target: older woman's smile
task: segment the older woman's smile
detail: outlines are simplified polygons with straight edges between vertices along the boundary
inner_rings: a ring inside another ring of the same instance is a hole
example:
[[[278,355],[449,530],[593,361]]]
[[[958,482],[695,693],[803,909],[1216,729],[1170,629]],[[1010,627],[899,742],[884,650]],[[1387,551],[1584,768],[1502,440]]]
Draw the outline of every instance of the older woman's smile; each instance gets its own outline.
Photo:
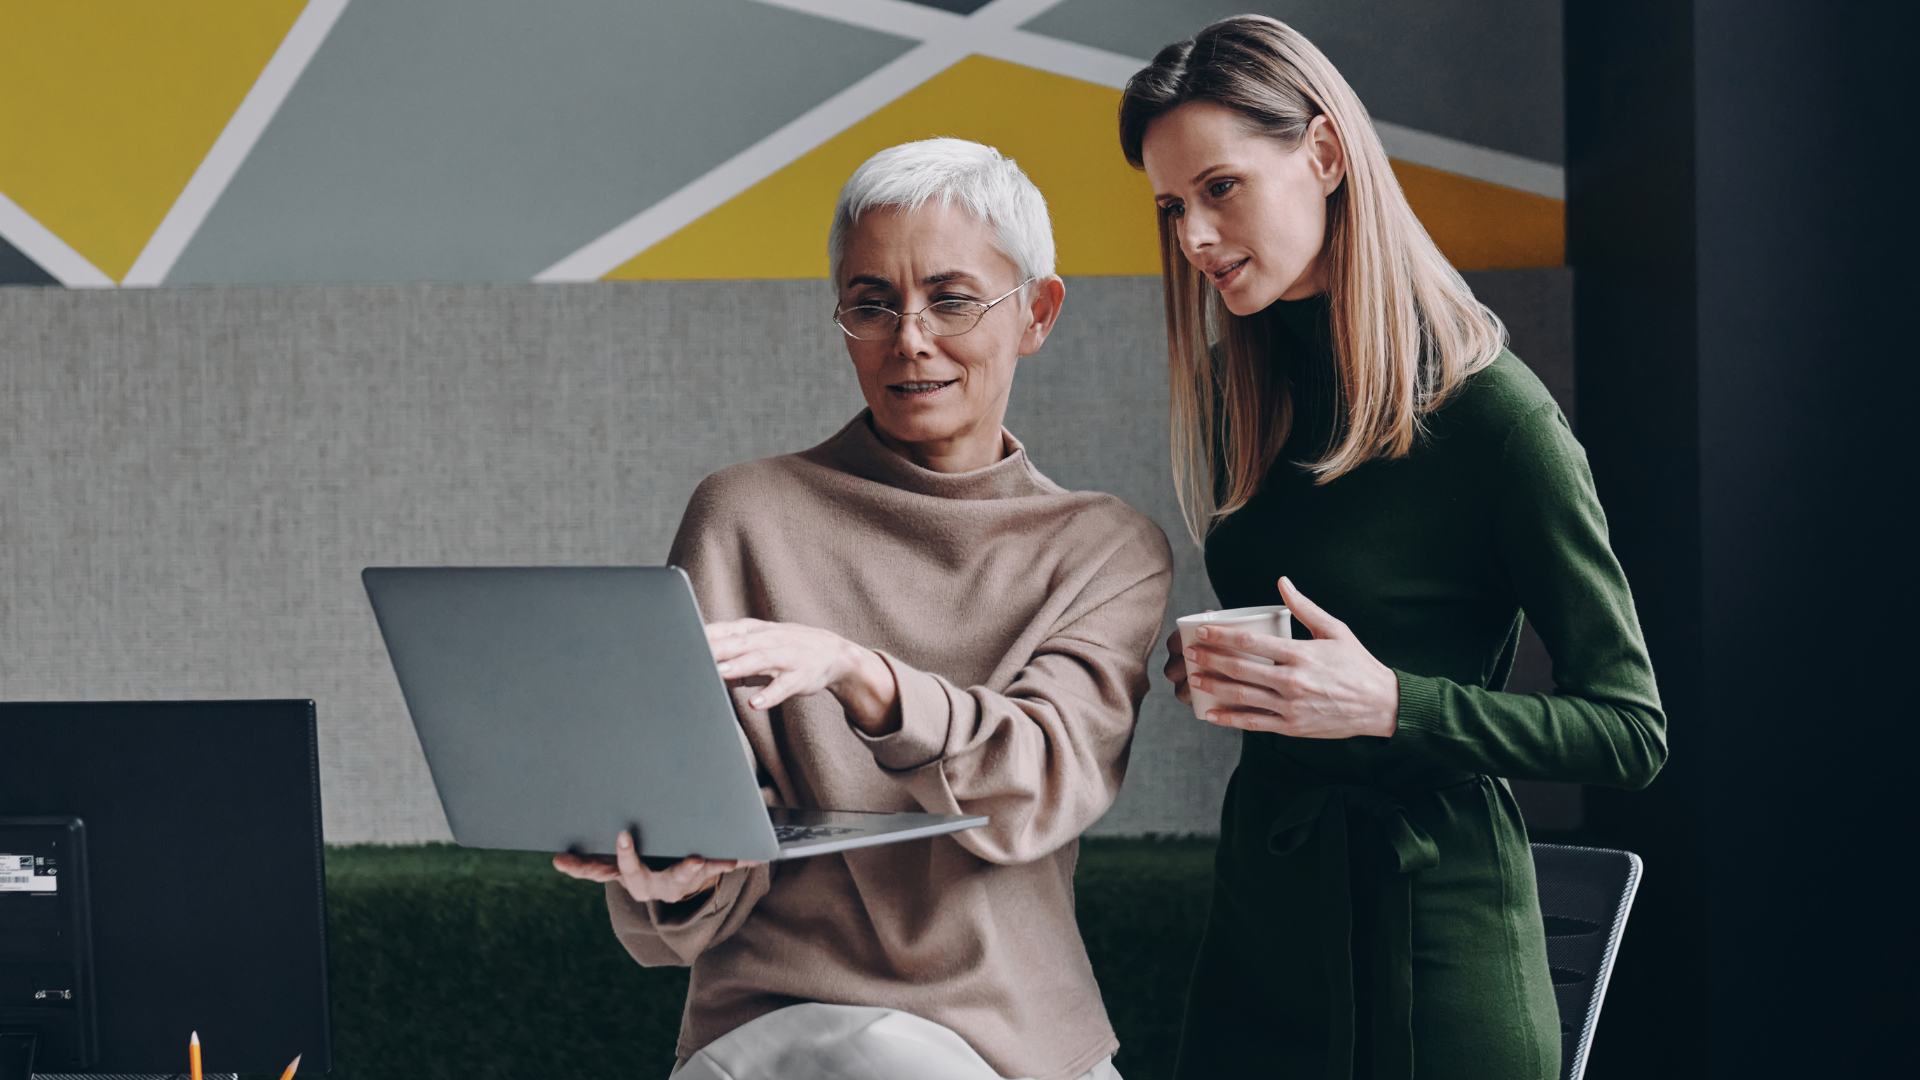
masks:
[[[959,379],[951,379],[942,381],[907,381],[887,384],[887,389],[892,395],[907,400],[930,400],[942,391],[956,384]]]

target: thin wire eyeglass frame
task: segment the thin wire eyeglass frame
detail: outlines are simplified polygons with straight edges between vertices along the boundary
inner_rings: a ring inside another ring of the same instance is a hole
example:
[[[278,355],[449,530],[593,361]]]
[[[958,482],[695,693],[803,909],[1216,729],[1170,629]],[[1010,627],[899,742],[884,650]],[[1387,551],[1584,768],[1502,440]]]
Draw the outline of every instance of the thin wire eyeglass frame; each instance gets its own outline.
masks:
[[[955,337],[963,335],[975,328],[994,307],[1038,279],[1030,277],[1022,281],[1000,297],[988,302],[961,300],[943,300],[911,312],[896,312],[880,305],[863,304],[844,309],[836,308],[832,320],[850,339],[867,341],[886,340],[897,334],[900,322],[910,315],[920,320],[921,328],[933,337]],[[963,329],[944,333],[936,329],[927,319],[925,313],[943,305],[962,305],[979,308],[972,322]],[[884,312],[894,318],[884,332],[871,337],[864,337],[856,333],[841,321],[842,316],[861,310]]]

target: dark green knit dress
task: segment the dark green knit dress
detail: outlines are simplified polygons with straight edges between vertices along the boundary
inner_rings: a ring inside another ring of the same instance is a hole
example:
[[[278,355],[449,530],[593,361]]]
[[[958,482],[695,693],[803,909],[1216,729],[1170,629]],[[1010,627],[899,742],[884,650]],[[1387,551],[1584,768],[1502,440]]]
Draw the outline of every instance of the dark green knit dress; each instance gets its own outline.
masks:
[[[1205,543],[1209,577],[1223,608],[1275,602],[1282,573],[1353,632],[1399,678],[1398,732],[1390,738],[1311,740],[1248,732],[1223,807],[1214,899],[1190,991],[1177,1075],[1185,1080],[1237,1077],[1523,1080],[1558,1076],[1560,1037],[1525,825],[1503,777],[1644,787],[1665,761],[1665,721],[1626,581],[1611,548],[1584,454],[1540,380],[1507,352],[1429,418],[1429,434],[1406,459],[1372,462],[1323,487],[1296,465],[1317,456],[1334,434],[1336,395],[1324,297],[1269,308],[1275,359],[1291,377],[1297,418],[1286,449],[1253,501],[1219,525]],[[1525,612],[1553,657],[1553,694],[1505,694]]]

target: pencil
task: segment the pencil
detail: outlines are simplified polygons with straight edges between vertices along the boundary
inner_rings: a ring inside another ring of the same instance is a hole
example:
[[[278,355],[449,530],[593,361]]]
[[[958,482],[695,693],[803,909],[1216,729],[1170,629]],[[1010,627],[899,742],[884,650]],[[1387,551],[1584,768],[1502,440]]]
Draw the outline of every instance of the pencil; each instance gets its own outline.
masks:
[[[191,1080],[203,1080],[201,1047],[196,1030],[190,1035],[189,1054],[189,1060]]]
[[[280,1080],[293,1080],[301,1060],[301,1056],[297,1055],[287,1067],[281,1075]]]

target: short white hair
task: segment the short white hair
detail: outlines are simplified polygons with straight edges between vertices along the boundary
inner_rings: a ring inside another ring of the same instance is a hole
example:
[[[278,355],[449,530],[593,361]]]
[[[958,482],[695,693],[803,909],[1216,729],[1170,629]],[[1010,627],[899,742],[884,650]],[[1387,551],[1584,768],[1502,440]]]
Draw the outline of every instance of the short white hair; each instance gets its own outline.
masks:
[[[849,235],[866,211],[891,207],[909,213],[935,198],[971,213],[993,231],[996,247],[1014,263],[1022,279],[1044,279],[1055,274],[1055,244],[1044,196],[1016,163],[992,147],[957,138],[938,138],[899,144],[874,154],[853,173],[840,192],[829,236],[830,272],[837,290]]]

